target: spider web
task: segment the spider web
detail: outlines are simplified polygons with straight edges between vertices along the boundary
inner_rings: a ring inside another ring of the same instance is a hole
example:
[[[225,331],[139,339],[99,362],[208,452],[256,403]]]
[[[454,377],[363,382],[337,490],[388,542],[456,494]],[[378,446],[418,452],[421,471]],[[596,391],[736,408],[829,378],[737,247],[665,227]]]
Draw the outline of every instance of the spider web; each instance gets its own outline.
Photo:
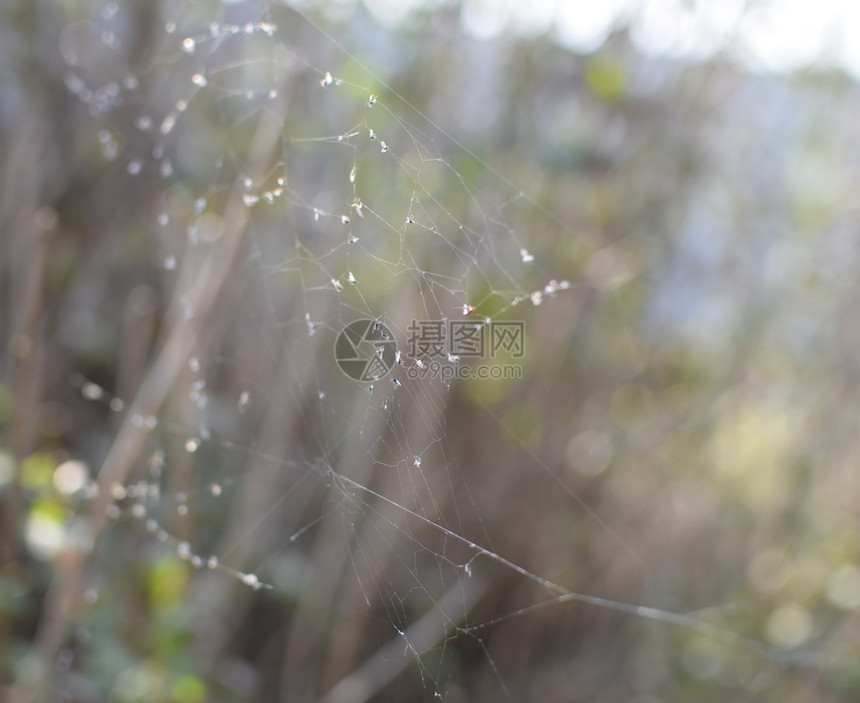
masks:
[[[516,389],[546,388],[540,357],[563,358],[565,339],[550,332],[568,318],[578,289],[570,268],[547,252],[561,238],[571,253],[592,245],[568,223],[591,189],[574,195],[568,210],[555,215],[529,193],[527,169],[481,157],[445,131],[445,97],[430,102],[439,112],[425,115],[408,97],[414,91],[433,90],[444,96],[444,86],[409,86],[401,76],[383,79],[323,28],[308,9],[230,5],[216,10],[198,3],[167,3],[158,10],[152,44],[135,65],[123,65],[124,36],[132,32],[132,10],[123,3],[107,3],[97,21],[73,24],[65,30],[66,85],[91,112],[102,154],[145,203],[141,217],[153,263],[147,272],[165,319],[150,360],[168,386],[162,399],[151,400],[145,375],[138,396],[124,396],[79,375],[72,379],[87,399],[108,406],[125,432],[138,435],[141,452],[122,469],[104,470],[88,490],[110,520],[109,539],[173,555],[195,571],[187,596],[200,660],[216,671],[219,654],[241,635],[259,598],[287,612],[279,681],[247,681],[239,672],[221,671],[220,686],[238,695],[281,686],[301,701],[400,700],[398,682],[413,674],[429,698],[461,700],[456,666],[477,657],[485,671],[486,696],[517,701],[529,694],[528,666],[502,626],[515,622],[534,637],[559,637],[553,619],[570,624],[570,602],[582,618],[609,617],[620,638],[647,636],[669,651],[692,638],[730,658],[755,657],[755,677],[772,678],[775,665],[832,666],[822,654],[773,651],[730,620],[731,607],[707,617],[647,605],[649,566],[640,558],[632,525],[598,510],[554,460],[544,460],[524,424],[497,403]],[[408,350],[415,321],[459,321],[490,327],[496,321],[523,321],[528,348],[521,380],[458,381],[452,375],[479,365],[450,352],[436,359]],[[568,504],[575,529],[619,565],[601,594],[579,592],[576,547],[566,557],[529,559],[537,508],[507,514],[514,493],[532,492]],[[394,366],[369,383],[358,383],[338,371],[334,354],[336,335],[355,320],[369,320],[391,331],[399,349]],[[348,35],[382,41],[370,22],[357,18]],[[628,134],[613,167],[634,154],[640,141]],[[100,592],[127,565],[104,567]],[[465,69],[455,80],[478,80]],[[490,466],[480,454],[493,450]]]

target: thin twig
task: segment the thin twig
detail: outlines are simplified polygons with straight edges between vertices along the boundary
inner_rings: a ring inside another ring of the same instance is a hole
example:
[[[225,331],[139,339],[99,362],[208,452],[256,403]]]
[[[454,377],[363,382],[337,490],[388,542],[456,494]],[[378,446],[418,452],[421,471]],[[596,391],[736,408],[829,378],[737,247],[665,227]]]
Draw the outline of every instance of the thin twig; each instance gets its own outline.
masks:
[[[374,653],[371,657],[336,684],[318,703],[365,703],[380,691],[423,652],[439,644],[457,625],[480,600],[488,589],[488,583],[476,576],[472,577],[464,575],[446,592],[438,603],[423,617]],[[457,612],[456,617],[452,616],[451,612]]]

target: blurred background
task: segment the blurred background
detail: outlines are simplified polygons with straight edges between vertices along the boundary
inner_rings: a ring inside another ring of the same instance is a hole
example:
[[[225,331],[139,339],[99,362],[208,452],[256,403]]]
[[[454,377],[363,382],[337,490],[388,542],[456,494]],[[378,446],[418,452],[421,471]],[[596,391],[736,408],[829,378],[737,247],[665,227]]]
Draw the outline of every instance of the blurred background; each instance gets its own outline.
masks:
[[[858,188],[860,184],[860,11],[848,2],[615,0],[597,5],[571,0],[333,0],[329,2],[6,0],[0,9],[0,698],[11,701],[116,702],[359,701],[855,701],[860,693],[860,479],[854,382],[860,379]],[[443,378],[407,343],[414,321],[523,322],[525,357],[436,358],[437,368],[518,367],[516,379]],[[335,338],[344,326],[365,318],[391,330],[401,354],[389,374],[370,384],[353,381],[334,362]]]

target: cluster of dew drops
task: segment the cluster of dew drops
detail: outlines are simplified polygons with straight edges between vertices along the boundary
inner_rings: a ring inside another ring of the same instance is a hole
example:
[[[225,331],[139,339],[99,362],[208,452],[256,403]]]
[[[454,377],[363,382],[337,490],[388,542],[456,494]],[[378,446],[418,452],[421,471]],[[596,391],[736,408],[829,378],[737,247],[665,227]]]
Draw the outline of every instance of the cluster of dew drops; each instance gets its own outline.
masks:
[[[65,82],[68,89],[89,107],[91,114],[98,115],[124,103],[123,92],[135,92],[139,87],[139,79],[132,73],[118,82],[113,81],[95,89],[90,89],[74,71],[79,59],[75,51],[69,50],[63,53],[70,70],[65,74]],[[182,38],[178,45],[185,54],[194,54],[200,46],[210,42],[221,42],[232,36],[261,34],[271,37],[275,35],[278,26],[270,22],[249,22],[242,25],[211,22],[207,32]],[[209,81],[204,72],[196,72],[191,78],[192,85],[188,93],[176,101],[164,117],[159,120],[143,113],[135,121],[135,127],[142,132],[155,132],[163,138],[173,130],[179,117],[187,108],[197,91],[208,87]],[[244,204],[249,208],[261,202],[272,204],[280,200],[284,192],[285,183],[281,176],[276,187],[261,193],[254,192],[251,179],[245,178]],[[510,303],[511,307],[527,300],[538,307],[547,296],[570,287],[569,282],[552,280],[542,288],[516,297]],[[121,136],[103,128],[97,135],[104,158],[115,161],[121,151]],[[152,149],[152,156],[158,164],[158,171],[161,177],[168,178],[173,174],[173,164],[165,152],[164,141],[157,140]],[[143,173],[145,161],[139,156],[131,155],[126,162],[126,170],[132,177]],[[101,41],[107,48],[118,49],[121,45],[120,40],[108,26],[101,31]],[[333,217],[348,226],[351,215],[328,212],[313,206],[313,218],[318,221],[322,217]],[[336,77],[329,71],[323,71],[319,84],[324,89],[345,85],[343,79]],[[110,1],[103,7],[102,18],[106,22],[113,20],[118,10],[118,2]],[[369,139],[378,143],[381,153],[389,152],[389,145],[372,129],[368,129]],[[521,262],[527,264],[534,261],[535,255],[522,246],[519,252]],[[164,269],[171,270],[176,267],[176,256],[168,255],[163,262]],[[330,283],[337,292],[344,291],[344,281],[332,276]],[[177,23],[168,21],[163,28],[168,36],[177,33]],[[356,198],[351,207],[359,217],[364,217],[361,200]],[[199,198],[194,205],[198,215],[206,208],[206,198]],[[358,135],[358,130],[337,136],[337,140],[345,142]],[[378,102],[378,97],[371,93],[367,100],[367,107],[372,109]],[[345,275],[346,283],[356,285],[356,276],[350,271]],[[168,219],[166,212],[158,216],[159,225],[166,226]],[[355,183],[357,170],[354,166],[349,174],[350,183]],[[267,91],[267,98],[274,99],[279,94],[274,88]],[[196,238],[198,233],[193,226],[189,231],[189,237]],[[467,303],[463,303],[464,315],[473,309]],[[357,242],[358,238],[350,234],[349,243]],[[246,97],[251,98],[256,94],[252,90]],[[185,316],[190,317],[192,311],[186,309]]]
[[[107,517],[115,521],[128,516],[142,521],[146,531],[154,536],[158,541],[175,549],[177,555],[196,569],[207,569],[220,572],[237,579],[254,590],[273,588],[255,574],[238,571],[220,562],[216,555],[203,556],[194,552],[188,542],[174,537],[150,514],[149,504],[161,498],[161,479],[166,458],[163,450],[157,449],[151,453],[147,461],[148,478],[129,484],[115,483],[108,487],[112,500],[107,509]],[[106,405],[112,412],[121,413],[126,409],[126,403],[121,398],[113,397],[101,386],[89,380],[74,378],[84,399]],[[154,416],[133,415],[129,419],[132,426],[149,432],[158,428],[158,419]],[[202,427],[198,436],[190,437],[185,440],[183,447],[188,454],[195,453],[210,433]],[[86,500],[95,497],[100,490],[96,481],[88,477],[80,481],[80,493]],[[177,514],[183,517],[188,515],[188,495],[184,492],[178,492],[175,497]],[[212,482],[206,488],[207,493],[215,499],[223,495],[223,487],[220,483]],[[250,393],[242,391],[237,402],[238,411],[243,413],[250,403]],[[194,381],[190,395],[199,402],[206,397],[201,392],[205,384]],[[198,360],[192,356],[188,366],[193,370],[200,368]]]

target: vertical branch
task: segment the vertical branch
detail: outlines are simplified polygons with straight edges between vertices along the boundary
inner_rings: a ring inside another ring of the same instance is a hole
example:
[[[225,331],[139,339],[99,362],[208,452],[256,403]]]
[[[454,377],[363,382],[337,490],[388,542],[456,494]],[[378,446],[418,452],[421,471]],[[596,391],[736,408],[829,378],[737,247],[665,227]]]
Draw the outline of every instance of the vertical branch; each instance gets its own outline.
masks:
[[[488,583],[480,579],[463,576],[448,590],[434,607],[419,620],[378,650],[349,674],[340,680],[329,692],[319,699],[318,703],[365,703],[377,694],[417,657],[444,639],[471,610],[488,590]]]
[[[36,637],[36,649],[43,665],[53,660],[64,641],[83,573],[94,544],[106,522],[108,507],[113,503],[110,486],[126,481],[146,442],[147,432],[135,418],[155,415],[169,393],[201,334],[227,277],[240,245],[247,219],[247,210],[243,200],[241,187],[237,184],[231,191],[223,216],[224,235],[218,248],[211,249],[194,280],[188,297],[194,316],[188,321],[177,315],[172,317],[166,341],[146,375],[98,474],[98,491],[83,518],[86,543],[69,549],[57,559],[53,585],[48,594]],[[263,172],[280,135],[280,123],[269,113],[263,113],[252,142],[248,161],[251,171]],[[29,703],[35,700],[39,689],[38,682],[20,681],[10,690],[10,702],[15,703]]]
[[[42,279],[47,237],[56,224],[56,214],[50,209],[38,209],[40,169],[32,165],[40,163],[38,153],[44,131],[42,120],[33,119],[14,145],[5,167],[5,191],[0,212],[11,212],[6,225],[11,235],[7,243],[9,249],[7,274],[10,306],[9,313],[11,334],[8,340],[13,406],[11,433],[12,449],[16,468],[10,484],[0,495],[0,570],[7,574],[16,568],[20,517],[23,508],[20,487],[20,465],[29,453],[32,445],[37,389],[36,367],[40,357],[39,339],[42,316]],[[8,661],[6,654],[9,644],[9,618],[5,615],[0,618],[0,662]]]

